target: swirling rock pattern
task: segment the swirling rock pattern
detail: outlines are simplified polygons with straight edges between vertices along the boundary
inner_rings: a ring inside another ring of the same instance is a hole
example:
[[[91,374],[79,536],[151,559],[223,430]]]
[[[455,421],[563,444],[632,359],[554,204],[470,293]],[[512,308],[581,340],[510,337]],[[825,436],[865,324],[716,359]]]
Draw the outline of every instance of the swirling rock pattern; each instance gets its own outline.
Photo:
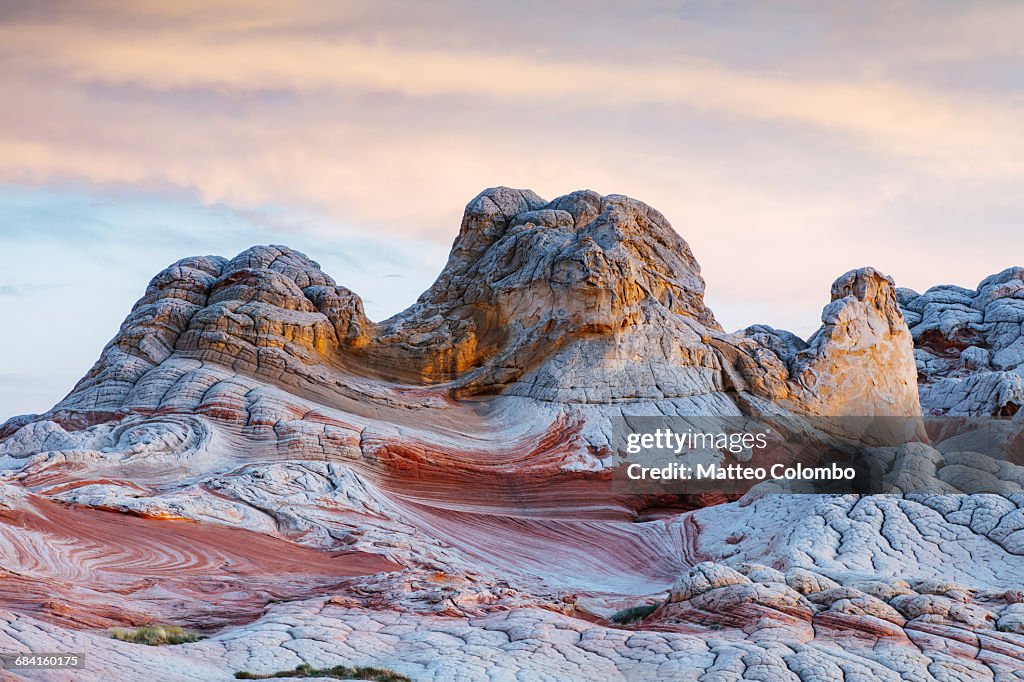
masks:
[[[818,331],[808,340],[762,325],[727,334],[704,303],[701,272],[688,246],[657,211],[632,198],[581,191],[548,202],[529,191],[497,187],[471,200],[441,277],[410,308],[381,323],[367,319],[358,295],[338,285],[306,256],[281,246],[256,246],[233,258],[187,257],[158,274],[90,372],[50,412],[11,419],[0,430],[0,651],[88,651],[89,667],[73,673],[19,671],[26,679],[227,680],[239,669],[262,673],[308,665],[382,665],[421,680],[640,679],[951,679],[1013,677],[1023,668],[1024,477],[1014,465],[986,467],[986,476],[1006,485],[1006,495],[782,496],[753,491],[739,500],[642,501],[612,491],[611,418],[640,415],[922,415],[947,367],[922,371],[922,354],[946,346],[920,325],[931,323],[947,341],[958,327],[943,318],[944,294],[911,295],[870,267],[837,278]],[[961,360],[965,373],[993,366],[1009,372],[1014,276],[1008,274],[983,294],[995,302],[985,341]],[[191,624],[211,636],[202,642],[153,649],[109,639],[105,627],[150,622]],[[957,492],[961,465],[974,455],[918,444],[913,475]],[[612,614],[637,604],[652,607],[641,621],[621,625]]]

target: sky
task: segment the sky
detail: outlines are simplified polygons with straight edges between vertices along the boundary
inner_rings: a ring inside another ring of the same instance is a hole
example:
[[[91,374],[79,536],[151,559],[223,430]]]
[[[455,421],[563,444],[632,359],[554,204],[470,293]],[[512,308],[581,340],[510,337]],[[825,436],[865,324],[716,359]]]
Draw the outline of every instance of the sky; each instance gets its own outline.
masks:
[[[306,252],[339,282],[363,296],[369,316],[380,320],[411,304],[442,268],[466,203],[487,186],[527,187],[550,199],[580,188],[631,195],[659,209],[690,244],[708,282],[707,301],[727,330],[762,322],[807,336],[816,328],[833,279],[851,268],[872,265],[918,291],[943,282],[973,287],[984,277],[1024,260],[1024,2],[606,2],[391,2],[0,2],[0,321],[0,418],[49,409],[89,369],[156,271],[186,255],[230,255],[256,243],[282,243]]]

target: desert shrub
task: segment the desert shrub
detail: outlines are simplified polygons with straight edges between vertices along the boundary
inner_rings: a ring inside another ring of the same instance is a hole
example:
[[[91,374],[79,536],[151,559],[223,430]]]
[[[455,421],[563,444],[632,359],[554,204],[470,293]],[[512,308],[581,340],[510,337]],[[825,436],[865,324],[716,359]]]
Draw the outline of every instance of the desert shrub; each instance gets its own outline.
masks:
[[[202,635],[194,631],[177,626],[155,625],[157,626],[145,626],[133,629],[129,628],[117,628],[111,631],[111,636],[118,640],[152,646],[171,645],[193,642],[203,639]]]
[[[345,679],[367,680],[377,682],[411,682],[409,677],[384,668],[368,667],[352,667],[340,665],[329,668],[314,668],[307,664],[302,664],[292,670],[282,671],[266,674],[258,674],[242,671],[235,673],[235,679],[254,680],[281,678],[298,678],[321,677]]]
[[[620,624],[627,624],[645,619],[655,611],[659,606],[659,604],[645,604],[623,609],[613,614],[609,619]]]

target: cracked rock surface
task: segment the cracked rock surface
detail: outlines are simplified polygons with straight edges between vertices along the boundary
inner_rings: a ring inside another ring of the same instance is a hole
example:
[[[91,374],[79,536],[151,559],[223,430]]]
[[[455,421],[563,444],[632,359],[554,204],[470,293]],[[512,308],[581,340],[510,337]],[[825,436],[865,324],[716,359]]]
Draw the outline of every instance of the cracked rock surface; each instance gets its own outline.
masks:
[[[1022,267],[1011,267],[982,281],[975,290],[948,285],[936,286],[921,294],[908,289],[899,289],[897,293],[902,310],[913,335],[922,403],[928,411],[936,414],[1013,416],[1024,401],[1024,271]]]
[[[1021,270],[1006,270],[972,292],[942,286],[917,296],[870,267],[840,275],[824,303],[821,328],[809,340],[763,325],[726,333],[703,302],[704,282],[690,248],[659,212],[629,197],[582,191],[547,201],[530,191],[496,187],[470,201],[447,264],[435,284],[406,310],[381,323],[367,319],[359,296],[339,285],[306,256],[282,246],[256,246],[229,260],[212,256],[185,258],[157,275],[95,365],[67,397],[45,414],[17,416],[0,427],[0,652],[86,652],[85,670],[4,672],[7,680],[230,680],[238,670],[263,674],[303,665],[383,666],[418,680],[927,680],[1020,679],[1024,664],[1024,472],[1013,461],[974,450],[978,432],[1012,452],[1021,444],[1021,416],[975,432],[963,427],[905,447],[906,471],[892,473],[893,495],[779,495],[755,488],[742,497],[652,504],[612,490],[611,422],[622,416],[921,416],[926,413],[1010,415],[1020,386]],[[208,636],[199,642],[157,648],[113,640],[109,628],[157,623],[184,625]],[[908,479],[936,492],[899,494]],[[647,607],[631,622],[616,615],[637,605]]]

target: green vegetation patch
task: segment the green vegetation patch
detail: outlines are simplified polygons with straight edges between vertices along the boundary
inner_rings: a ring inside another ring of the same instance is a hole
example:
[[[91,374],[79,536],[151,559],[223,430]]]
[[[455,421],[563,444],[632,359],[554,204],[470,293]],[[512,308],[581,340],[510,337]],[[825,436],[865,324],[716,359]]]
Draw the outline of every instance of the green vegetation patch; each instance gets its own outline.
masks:
[[[378,682],[412,682],[409,677],[384,668],[368,667],[351,667],[340,665],[329,668],[314,668],[307,664],[302,664],[292,670],[278,672],[267,674],[258,674],[242,671],[235,673],[235,679],[256,680],[278,678],[301,678],[320,677],[344,679],[368,680]]]
[[[178,626],[155,625],[157,626],[145,626],[133,629],[129,628],[117,628],[111,631],[111,637],[122,641],[152,646],[171,645],[194,642],[205,638],[198,633]]]
[[[632,607],[621,610],[609,617],[611,621],[621,624],[627,624],[643,620],[652,614],[661,604],[646,604]]]

